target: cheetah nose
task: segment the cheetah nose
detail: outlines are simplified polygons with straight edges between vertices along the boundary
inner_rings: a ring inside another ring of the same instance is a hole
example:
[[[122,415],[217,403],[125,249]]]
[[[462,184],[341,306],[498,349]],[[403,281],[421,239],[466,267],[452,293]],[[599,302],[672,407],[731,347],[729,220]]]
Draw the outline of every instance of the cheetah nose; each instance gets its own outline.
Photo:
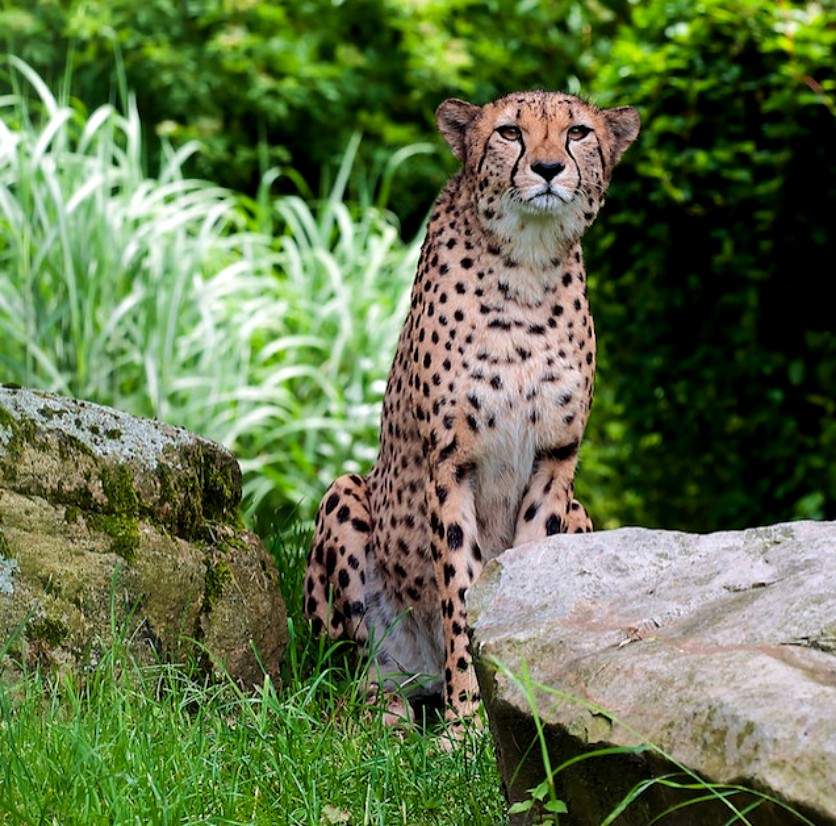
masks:
[[[531,165],[532,171],[539,175],[548,182],[549,182],[565,168],[565,164],[558,162],[538,162]]]

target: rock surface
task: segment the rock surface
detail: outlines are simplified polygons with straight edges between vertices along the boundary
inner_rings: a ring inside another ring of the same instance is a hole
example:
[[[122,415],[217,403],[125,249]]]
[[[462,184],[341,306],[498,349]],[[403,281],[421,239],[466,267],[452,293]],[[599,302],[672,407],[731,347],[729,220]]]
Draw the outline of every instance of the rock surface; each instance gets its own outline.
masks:
[[[558,692],[535,689],[534,695],[553,767],[590,749],[653,743],[664,751],[592,758],[572,765],[556,777],[557,794],[569,807],[560,824],[600,824],[627,792],[644,779],[679,769],[668,758],[713,782],[741,784],[773,795],[799,809],[815,823],[836,824],[836,523],[799,522],[737,532],[697,535],[632,528],[586,535],[561,536],[511,549],[489,564],[467,598],[478,675],[510,800],[523,800],[544,777],[539,745],[527,752],[535,731],[526,693],[496,665],[497,661],[519,675],[527,665],[532,681]],[[644,824],[688,793],[655,784],[614,821],[620,826]],[[720,803],[689,805],[663,818],[660,823],[707,825],[727,822],[732,812]],[[779,806],[768,802],[746,816],[752,824],[799,822]],[[532,810],[511,822],[532,823]],[[733,799],[740,808],[753,798],[740,796]]]
[[[0,670],[22,662],[54,668],[90,668],[111,639],[111,619],[131,640],[136,654],[145,662],[160,654],[170,660],[199,659],[207,668],[224,669],[243,685],[262,682],[262,665],[274,678],[287,640],[286,617],[274,564],[257,537],[242,528],[238,514],[241,492],[240,468],[225,448],[176,428],[89,403],[33,391],[0,387],[0,654]]]

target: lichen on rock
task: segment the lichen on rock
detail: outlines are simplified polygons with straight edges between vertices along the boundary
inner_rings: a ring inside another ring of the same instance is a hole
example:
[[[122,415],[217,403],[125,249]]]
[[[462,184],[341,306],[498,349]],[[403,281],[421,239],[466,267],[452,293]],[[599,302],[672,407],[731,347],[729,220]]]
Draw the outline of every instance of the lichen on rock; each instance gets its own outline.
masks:
[[[243,529],[240,518],[241,477],[238,463],[225,448],[179,429],[95,405],[40,392],[0,387],[0,646],[13,637],[17,660],[58,668],[88,668],[110,641],[114,625],[131,640],[138,657],[153,659],[160,655],[179,660],[210,650],[209,665],[232,675],[243,684],[261,683],[263,665],[274,678],[287,640],[286,618],[274,564],[257,538]]]

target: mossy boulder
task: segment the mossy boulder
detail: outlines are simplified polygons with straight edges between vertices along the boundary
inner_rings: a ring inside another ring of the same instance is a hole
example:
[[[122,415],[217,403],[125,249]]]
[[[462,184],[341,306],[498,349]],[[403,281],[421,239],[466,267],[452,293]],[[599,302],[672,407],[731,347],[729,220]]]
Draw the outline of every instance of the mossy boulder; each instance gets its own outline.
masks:
[[[791,805],[817,824],[836,824],[836,586],[836,523],[798,522],[742,531],[700,535],[629,528],[587,535],[559,536],[511,549],[488,564],[467,599],[477,673],[509,798],[520,802],[546,775],[531,706],[537,707],[552,768],[595,749],[653,743],[662,750],[598,756],[573,764],[555,777],[557,793],[569,808],[559,821],[567,826],[597,826],[635,785],[670,772],[687,785],[683,767],[714,783],[743,784]],[[652,783],[615,821],[621,826],[642,826],[667,809],[701,792]],[[729,822],[731,812],[725,803],[709,801],[672,810],[661,822],[710,826]],[[770,802],[746,813],[753,826],[796,822],[779,804]],[[502,667],[517,675],[528,673],[533,687],[528,694]],[[511,818],[511,823],[537,823],[534,809]],[[739,794],[732,800],[741,808],[753,800]]]
[[[244,529],[237,512],[241,497],[241,472],[235,459],[225,448],[179,429],[100,406],[35,391],[0,387],[0,651],[7,650],[0,670],[33,663],[52,668],[90,668],[111,640],[114,627],[127,636],[140,659],[196,660],[212,670],[225,670],[244,686],[262,681],[264,669],[275,678],[287,638],[286,616],[274,563],[256,536]]]

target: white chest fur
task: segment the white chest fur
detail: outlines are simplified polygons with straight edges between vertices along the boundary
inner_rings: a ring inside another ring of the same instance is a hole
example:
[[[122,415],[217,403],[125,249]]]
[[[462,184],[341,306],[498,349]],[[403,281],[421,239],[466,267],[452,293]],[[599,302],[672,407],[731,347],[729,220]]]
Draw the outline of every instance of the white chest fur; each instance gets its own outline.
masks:
[[[556,349],[530,350],[531,355],[521,362],[518,355],[514,364],[486,362],[484,384],[491,389],[479,393],[482,428],[475,457],[476,471],[475,505],[483,552],[489,559],[512,544],[518,508],[531,474],[535,458],[539,450],[561,446],[581,438],[584,422],[585,376],[568,354],[561,358]],[[500,349],[531,347],[531,340],[509,334]]]

